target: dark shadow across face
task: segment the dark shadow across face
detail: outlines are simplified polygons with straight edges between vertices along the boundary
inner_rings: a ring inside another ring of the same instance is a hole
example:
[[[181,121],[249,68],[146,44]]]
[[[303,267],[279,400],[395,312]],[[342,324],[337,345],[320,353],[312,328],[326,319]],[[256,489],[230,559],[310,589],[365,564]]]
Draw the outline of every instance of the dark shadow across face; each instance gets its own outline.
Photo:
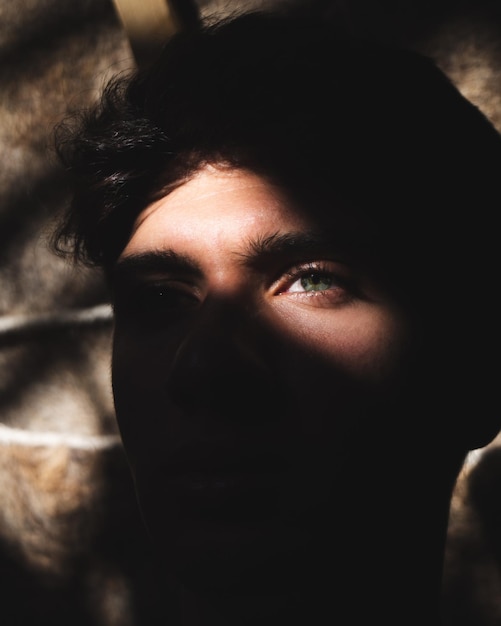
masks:
[[[123,215],[120,259],[111,273],[115,310],[113,381],[117,414],[146,523],[172,566],[193,584],[224,587],[247,582],[305,581],[322,553],[339,572],[399,558],[407,535],[417,536],[413,551],[430,550],[424,528],[444,530],[450,492],[465,451],[494,436],[498,419],[485,417],[496,385],[486,357],[497,355],[497,341],[490,341],[499,316],[491,296],[497,258],[492,216],[497,206],[501,146],[496,131],[426,58],[369,45],[338,41],[318,25],[269,22],[257,17],[211,34],[176,41],[152,71],[131,85],[122,132],[130,131],[130,111],[141,111],[140,130],[147,119],[149,133],[135,151],[122,151],[120,166],[136,184],[113,192],[129,194],[100,233],[111,242]],[[128,218],[137,208],[133,201],[154,187],[149,203],[136,220],[130,236]],[[470,417],[458,422],[459,410]]]
[[[429,509],[447,506],[447,489],[458,464],[441,457],[441,475],[436,474],[443,439],[438,428],[427,447],[429,465],[424,472],[419,468],[430,422],[437,419],[424,370],[416,371],[415,324],[364,249],[346,245],[346,241],[371,241],[366,222],[334,206],[330,212],[305,209],[269,180],[246,170],[210,167],[141,213],[113,274],[115,317],[113,380],[117,416],[134,477],[143,516],[156,544],[181,578],[190,585],[208,588],[247,588],[315,584],[313,574],[328,553],[333,569],[346,573],[359,564],[399,549],[398,536],[406,530],[415,490],[426,486]]]

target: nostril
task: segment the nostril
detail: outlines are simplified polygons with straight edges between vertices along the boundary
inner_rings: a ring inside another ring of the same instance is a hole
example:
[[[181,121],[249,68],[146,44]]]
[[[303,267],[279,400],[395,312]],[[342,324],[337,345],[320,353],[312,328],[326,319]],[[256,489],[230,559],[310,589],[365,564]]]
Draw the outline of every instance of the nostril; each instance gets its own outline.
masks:
[[[182,407],[201,405],[217,408],[221,412],[231,409],[231,414],[235,415],[235,403],[244,401],[246,405],[253,404],[258,396],[260,405],[270,395],[272,378],[265,351],[260,350],[258,342],[253,339],[249,332],[244,336],[227,327],[224,332],[193,333],[186,337],[179,346],[167,374],[166,387],[170,402]],[[240,406],[238,412],[246,411],[245,407]]]

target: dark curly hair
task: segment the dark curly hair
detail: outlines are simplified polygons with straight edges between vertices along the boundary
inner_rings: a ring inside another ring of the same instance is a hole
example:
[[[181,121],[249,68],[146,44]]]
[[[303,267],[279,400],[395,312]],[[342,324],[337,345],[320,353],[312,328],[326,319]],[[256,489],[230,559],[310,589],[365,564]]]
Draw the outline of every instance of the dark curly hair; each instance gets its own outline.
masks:
[[[55,234],[55,248],[87,263],[110,269],[128,240],[134,219],[150,202],[186,180],[203,163],[216,162],[250,168],[307,197],[332,193],[349,205],[364,209],[378,224],[386,245],[396,246],[391,254],[405,254],[411,237],[427,247],[434,241],[437,250],[462,227],[472,238],[487,236],[471,224],[490,224],[493,211],[498,211],[501,158],[501,137],[482,113],[462,96],[431,60],[411,51],[394,50],[372,42],[354,41],[336,32],[332,24],[309,18],[255,12],[237,17],[193,26],[171,38],[152,67],[113,79],[106,88],[98,106],[62,123],[56,130],[56,147],[73,187],[72,199],[65,218]]]
[[[200,24],[179,33],[168,42],[155,63],[147,69],[113,79],[105,90],[98,106],[58,126],[55,143],[73,189],[72,201],[54,239],[55,249],[85,263],[102,267],[108,276],[128,240],[136,217],[146,206],[190,178],[205,163],[247,168],[283,186],[306,211],[329,211],[334,206],[359,213],[371,222],[378,270],[415,329],[413,340],[420,346],[416,353],[416,376],[437,389],[440,402],[429,415],[444,415],[436,429],[453,424],[457,433],[462,427],[457,412],[481,416],[479,423],[498,423],[497,375],[499,307],[497,289],[499,261],[497,223],[501,194],[501,137],[489,120],[460,93],[431,59],[411,51],[393,49],[374,42],[355,40],[336,31],[329,21],[257,12],[217,22]]]

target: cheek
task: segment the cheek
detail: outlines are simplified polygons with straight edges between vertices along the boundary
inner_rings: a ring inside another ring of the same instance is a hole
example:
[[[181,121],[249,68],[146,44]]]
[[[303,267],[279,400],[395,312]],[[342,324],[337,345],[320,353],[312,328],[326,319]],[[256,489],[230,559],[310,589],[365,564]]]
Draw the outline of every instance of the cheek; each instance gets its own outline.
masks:
[[[116,331],[113,340],[112,373],[112,383],[115,408],[118,423],[126,448],[130,448],[144,439],[151,430],[151,425],[150,421],[158,416],[159,407],[163,406],[163,398],[165,391],[168,362],[170,352],[164,344],[156,339],[143,337],[136,340],[133,333]]]
[[[277,322],[283,334],[288,335],[292,344],[306,353],[316,356],[325,363],[331,363],[333,368],[357,379],[378,382],[390,378],[399,368],[403,355],[403,350],[409,330],[402,316],[393,310],[377,307],[367,303],[357,305],[340,310],[312,314],[307,310],[296,309],[289,311]]]
[[[113,343],[112,374],[113,384],[116,401],[120,403],[122,398],[129,398],[138,393],[143,394],[158,389],[162,374],[165,358],[165,351],[159,349],[159,343],[144,338],[135,340],[132,333],[115,332]]]

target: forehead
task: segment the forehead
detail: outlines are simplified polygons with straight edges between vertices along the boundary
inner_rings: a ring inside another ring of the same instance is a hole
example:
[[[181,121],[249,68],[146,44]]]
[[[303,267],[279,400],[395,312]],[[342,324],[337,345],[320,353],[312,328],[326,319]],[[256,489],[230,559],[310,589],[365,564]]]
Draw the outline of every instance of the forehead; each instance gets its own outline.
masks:
[[[135,221],[128,249],[131,245],[138,244],[143,235],[154,226],[161,229],[165,228],[165,233],[180,234],[183,227],[189,221],[191,225],[190,230],[195,237],[194,226],[202,226],[213,234],[217,231],[228,233],[233,229],[238,237],[248,228],[267,226],[273,228],[274,223],[281,219],[286,219],[297,227],[306,226],[306,220],[300,216],[292,201],[280,190],[265,179],[247,170],[217,168],[213,166],[206,166],[195,174],[191,179],[162,198],[148,206]]]
[[[219,246],[243,246],[254,240],[291,232],[310,232],[316,236],[322,233],[326,241],[330,238],[340,245],[360,239],[369,226],[351,211],[331,198],[322,202],[313,199],[316,194],[311,193],[311,202],[299,199],[262,176],[248,170],[204,166],[189,180],[146,208],[135,221],[130,239],[121,256],[145,252],[174,244],[201,250]]]

